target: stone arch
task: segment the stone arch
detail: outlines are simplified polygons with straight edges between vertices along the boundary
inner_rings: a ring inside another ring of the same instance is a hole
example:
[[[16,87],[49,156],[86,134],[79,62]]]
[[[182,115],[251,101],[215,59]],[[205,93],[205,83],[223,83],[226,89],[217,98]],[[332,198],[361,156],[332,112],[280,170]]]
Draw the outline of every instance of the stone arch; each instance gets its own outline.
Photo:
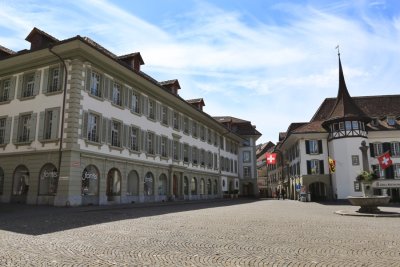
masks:
[[[130,195],[135,196],[139,195],[139,176],[137,171],[135,170],[131,170],[128,175],[127,182],[127,195]]]

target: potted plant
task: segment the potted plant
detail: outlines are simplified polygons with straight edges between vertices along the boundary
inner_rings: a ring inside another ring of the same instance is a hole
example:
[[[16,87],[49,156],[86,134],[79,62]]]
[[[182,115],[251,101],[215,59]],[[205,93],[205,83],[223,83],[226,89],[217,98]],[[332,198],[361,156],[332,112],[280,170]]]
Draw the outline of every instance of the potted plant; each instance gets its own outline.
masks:
[[[378,176],[375,172],[363,171],[356,177],[356,181],[360,182],[362,191],[364,196],[365,197],[372,196],[373,194],[372,186],[372,182],[378,178]]]

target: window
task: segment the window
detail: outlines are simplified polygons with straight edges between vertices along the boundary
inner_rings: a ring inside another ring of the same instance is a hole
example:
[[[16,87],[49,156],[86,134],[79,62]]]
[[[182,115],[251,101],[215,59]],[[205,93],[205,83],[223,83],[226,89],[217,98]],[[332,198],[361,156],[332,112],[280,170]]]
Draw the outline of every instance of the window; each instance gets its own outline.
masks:
[[[204,166],[205,164],[205,152],[202,148],[200,151],[200,162],[201,166]]]
[[[318,160],[314,159],[312,160],[307,160],[307,174],[324,174],[324,161],[322,160]]]
[[[112,103],[119,106],[122,106],[122,88],[120,84],[114,82],[113,84],[112,99]]]
[[[243,151],[243,162],[248,163],[250,162],[250,151]]]
[[[178,112],[174,112],[173,115],[173,127],[175,130],[179,130],[179,114]]]
[[[189,160],[189,146],[188,144],[184,144],[183,149],[183,159],[185,163],[186,161],[186,164]]]
[[[148,132],[147,135],[147,151],[148,153],[153,155],[154,153],[154,133],[150,132]]]
[[[214,146],[216,146],[217,148],[218,144],[218,136],[216,132],[214,132]]]
[[[183,121],[183,129],[185,134],[188,134],[189,132],[189,118],[187,117],[185,117]]]
[[[211,130],[209,127],[207,130],[208,134],[207,135],[207,141],[210,145],[211,143],[211,139],[212,135]]]
[[[99,176],[99,172],[95,166],[93,165],[88,165],[83,171],[82,176],[81,193],[83,196],[90,195],[97,195],[98,193],[98,182],[100,177]]]
[[[8,101],[10,97],[11,84],[11,80],[9,79],[3,80],[5,81],[0,82],[0,102]]]
[[[131,127],[130,136],[130,150],[135,151],[139,151],[139,141],[138,137],[139,133],[139,129],[135,127]]]
[[[161,138],[161,157],[162,157],[166,158],[167,156],[167,141],[168,141],[167,137],[163,136]]]
[[[200,139],[203,141],[205,141],[205,129],[203,125],[201,125],[200,128]]]
[[[139,95],[135,92],[133,92],[131,96],[131,111],[135,113],[139,113],[140,112],[139,107],[140,106],[139,103]]]
[[[122,129],[122,125],[121,123],[116,121],[112,121],[111,124],[111,146],[117,147],[121,147],[121,139]]]
[[[345,121],[345,127],[346,131],[350,131],[351,129],[352,124],[351,121]]]
[[[166,106],[162,106],[161,111],[162,111],[161,114],[162,112],[161,116],[162,116],[161,120],[162,124],[167,125],[168,125],[168,108]]]
[[[49,163],[44,166],[43,167],[40,173],[39,190],[39,195],[55,195],[57,190],[58,180],[58,174],[57,169],[53,164]]]
[[[214,169],[218,169],[218,156],[215,152],[214,157]]]
[[[387,124],[390,126],[394,126],[396,123],[396,121],[394,117],[387,117]]]
[[[53,123],[53,110],[47,110],[45,114],[45,128],[44,139],[50,139],[51,137],[51,131]]]
[[[217,180],[214,181],[213,194],[216,195],[218,194],[218,184]]]
[[[40,113],[39,135],[38,138],[40,140],[49,140],[56,139],[58,136],[59,115],[60,109],[58,108],[53,108],[51,109],[47,109],[43,112]]]
[[[15,169],[13,179],[13,190],[12,194],[15,195],[26,196],[28,195],[29,187],[30,174],[28,169],[25,166],[21,165]]]
[[[373,143],[374,154],[376,158],[377,157],[380,156],[383,152],[383,147],[382,143]]]
[[[306,145],[306,154],[318,154],[322,153],[322,140],[307,140],[305,141]]]
[[[197,193],[197,180],[194,176],[191,181],[191,195],[196,195]]]
[[[243,174],[244,178],[250,178],[251,176],[251,168],[248,166],[244,166],[243,169]]]
[[[4,172],[2,168],[0,166],[0,195],[4,194],[3,193],[4,181]]]
[[[192,124],[192,136],[195,138],[199,137],[198,136],[197,129],[198,131],[197,126],[197,122],[193,121]]]
[[[193,147],[192,150],[192,163],[194,164],[198,164],[198,151],[197,147]]]
[[[207,162],[208,168],[212,168],[213,161],[213,157],[212,152],[209,151],[208,154],[208,158]]]
[[[112,168],[108,173],[107,178],[107,182],[106,195],[109,197],[115,196],[119,196],[121,193],[121,174],[119,170],[115,168]],[[109,198],[109,200],[113,200],[111,199]]]
[[[222,136],[220,136],[220,148],[223,149],[224,149],[224,137]]]
[[[153,174],[150,172],[148,172],[145,177],[144,180],[144,194],[145,196],[149,196],[153,195],[153,183],[154,179],[153,178]]]
[[[47,92],[55,92],[61,90],[61,86],[60,86],[62,81],[61,80],[61,72],[59,67],[54,67],[49,69],[49,78]]]
[[[394,164],[394,174],[395,178],[400,178],[400,164],[398,163],[396,164]]]
[[[203,178],[200,180],[200,194],[203,195],[205,194],[205,182]]]
[[[189,193],[189,188],[188,177],[186,176],[184,176],[184,182],[183,180],[184,186],[183,185],[184,191],[184,195],[188,195]]]
[[[136,171],[132,170],[129,174],[128,176],[127,183],[127,195],[131,195],[135,196],[138,195],[139,183],[139,177]]]
[[[23,98],[30,97],[34,95],[35,79],[35,73],[28,73],[30,74],[26,74],[23,78],[22,92],[21,97]]]
[[[33,117],[32,114],[21,115],[20,117],[18,125],[17,140],[17,142],[22,143],[26,142],[33,141],[35,135],[35,131],[36,121]]]
[[[155,118],[155,102],[154,100],[150,100],[149,98],[148,105],[149,112],[148,114],[150,115],[148,115],[150,119],[154,120]]]
[[[359,122],[357,121],[352,121],[352,129],[354,130],[358,130],[359,128]]]
[[[167,195],[168,191],[168,187],[167,178],[165,174],[161,174],[159,178],[158,195]]]
[[[89,141],[96,142],[100,142],[100,116],[95,114],[89,113],[88,116],[88,120],[87,137]]]
[[[391,156],[396,157],[400,157],[400,142],[392,142],[391,145]]]
[[[90,87],[90,91],[89,89],[90,94],[99,97],[101,97],[101,77],[99,73],[92,71],[91,74]]]

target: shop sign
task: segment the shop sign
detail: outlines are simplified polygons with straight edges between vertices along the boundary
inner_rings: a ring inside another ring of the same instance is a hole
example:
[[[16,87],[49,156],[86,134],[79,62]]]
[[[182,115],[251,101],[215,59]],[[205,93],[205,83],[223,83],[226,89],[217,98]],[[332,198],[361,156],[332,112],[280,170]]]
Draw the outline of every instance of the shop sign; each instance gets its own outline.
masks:
[[[389,180],[381,180],[375,181],[372,183],[372,187],[375,188],[400,188],[400,180],[391,180],[387,179]]]
[[[42,181],[43,180],[47,178],[57,178],[58,176],[58,172],[53,170],[54,171],[44,170],[41,176]]]
[[[85,170],[82,177],[82,180],[96,180],[98,178],[96,173],[89,172]]]

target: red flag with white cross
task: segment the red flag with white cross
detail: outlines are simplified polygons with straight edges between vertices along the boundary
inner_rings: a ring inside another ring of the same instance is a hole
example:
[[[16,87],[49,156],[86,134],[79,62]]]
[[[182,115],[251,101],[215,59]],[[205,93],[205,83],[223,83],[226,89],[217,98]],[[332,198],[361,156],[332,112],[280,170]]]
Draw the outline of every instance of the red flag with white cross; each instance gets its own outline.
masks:
[[[392,161],[390,156],[389,151],[388,151],[384,153],[377,158],[380,166],[382,168],[380,169],[385,169],[391,166],[392,165]]]
[[[276,153],[266,153],[265,155],[266,159],[266,163],[269,164],[276,164]]]

